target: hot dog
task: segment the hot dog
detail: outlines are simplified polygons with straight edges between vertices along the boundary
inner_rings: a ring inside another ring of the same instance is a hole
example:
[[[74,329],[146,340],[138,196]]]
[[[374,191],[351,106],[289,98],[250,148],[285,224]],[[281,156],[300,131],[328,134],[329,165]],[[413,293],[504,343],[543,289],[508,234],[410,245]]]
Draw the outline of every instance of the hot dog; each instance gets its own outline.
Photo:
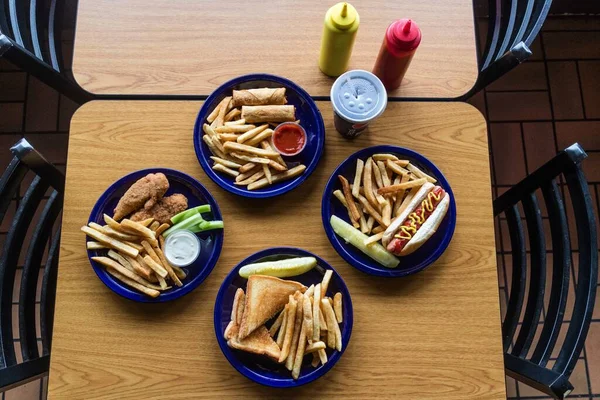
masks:
[[[435,186],[431,183],[427,182],[422,186],[404,211],[390,223],[383,236],[383,245],[391,252],[396,255],[403,256],[410,254],[418,249],[434,234],[441,223],[448,209],[450,200],[447,192],[441,186]]]

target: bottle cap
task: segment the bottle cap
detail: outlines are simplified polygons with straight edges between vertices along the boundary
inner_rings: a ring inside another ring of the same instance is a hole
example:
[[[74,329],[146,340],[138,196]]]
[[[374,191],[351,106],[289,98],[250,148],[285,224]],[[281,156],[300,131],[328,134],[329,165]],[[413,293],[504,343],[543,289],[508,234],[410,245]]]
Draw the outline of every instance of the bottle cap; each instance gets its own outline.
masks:
[[[336,4],[332,7],[330,11],[331,21],[333,25],[337,28],[341,30],[345,30],[350,28],[354,23],[357,18],[358,13],[354,7],[350,4],[346,2],[341,2]]]
[[[383,113],[387,104],[387,94],[384,86],[380,80],[373,74],[367,71],[361,70],[351,70],[341,75],[334,83],[331,89],[330,95],[332,104],[335,112],[345,119],[353,123],[363,123],[371,121]]]
[[[391,23],[386,32],[386,38],[389,45],[396,51],[411,51],[415,49],[419,46],[421,39],[421,32],[417,24],[413,21],[409,19],[401,19]]]

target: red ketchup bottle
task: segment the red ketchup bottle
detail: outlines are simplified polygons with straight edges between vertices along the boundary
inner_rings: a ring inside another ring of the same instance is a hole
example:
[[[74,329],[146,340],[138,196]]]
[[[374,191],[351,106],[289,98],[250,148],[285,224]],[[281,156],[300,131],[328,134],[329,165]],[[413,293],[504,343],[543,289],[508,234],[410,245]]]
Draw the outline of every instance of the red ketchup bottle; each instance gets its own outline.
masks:
[[[399,87],[421,40],[421,31],[415,22],[409,19],[401,19],[394,22],[387,28],[385,36],[373,70],[373,73],[381,80],[388,91],[394,90]]]

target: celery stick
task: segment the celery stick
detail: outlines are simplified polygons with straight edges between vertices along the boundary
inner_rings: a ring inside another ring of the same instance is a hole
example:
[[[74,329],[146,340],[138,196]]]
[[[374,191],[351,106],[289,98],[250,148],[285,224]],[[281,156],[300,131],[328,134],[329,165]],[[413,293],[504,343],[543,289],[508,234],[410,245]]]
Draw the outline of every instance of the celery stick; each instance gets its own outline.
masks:
[[[194,227],[190,228],[190,231],[197,233],[210,230],[217,229],[222,229],[223,227],[223,222],[221,221],[202,221],[201,223]]]
[[[162,235],[166,238],[175,231],[180,230],[188,230],[193,227],[197,225],[203,221],[201,214],[196,214],[186,219],[166,230]]]
[[[204,231],[205,230],[222,229],[224,226],[223,221],[204,221],[199,224],[200,228]]]
[[[171,219],[172,224],[175,225],[184,220],[196,214],[206,213],[211,211],[211,207],[208,203],[204,205],[198,206],[181,212],[173,217]]]

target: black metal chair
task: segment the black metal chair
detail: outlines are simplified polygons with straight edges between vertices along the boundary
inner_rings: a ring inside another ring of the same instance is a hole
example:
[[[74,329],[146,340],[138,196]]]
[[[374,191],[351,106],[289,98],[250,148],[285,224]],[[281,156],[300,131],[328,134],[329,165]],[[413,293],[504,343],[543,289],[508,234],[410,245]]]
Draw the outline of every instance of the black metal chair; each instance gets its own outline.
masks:
[[[598,279],[598,251],[596,227],[591,196],[580,163],[588,156],[578,144],[573,144],[494,201],[494,216],[505,214],[510,236],[512,259],[512,280],[506,314],[502,327],[505,368],[508,375],[557,399],[562,399],[574,389],[569,379],[582,350],[592,317]],[[574,305],[569,326],[553,366],[549,368],[548,363],[555,348],[565,313],[571,268],[571,244],[564,203],[561,194],[562,190],[568,191],[575,218],[579,256]],[[548,215],[552,247],[552,266],[549,304],[544,304],[546,285],[546,240],[540,204],[535,193],[541,191]],[[537,343],[533,343],[539,324],[542,328]],[[540,316],[544,308],[545,314],[544,322],[540,324]]]
[[[4,219],[8,208],[27,175],[34,175],[33,180],[20,200],[6,236],[5,242],[0,254],[0,391],[43,375],[48,372],[52,332],[60,233],[60,228],[53,229],[62,209],[64,186],[64,175],[37,152],[26,140],[22,139],[10,149],[15,156],[0,179],[0,222]],[[20,290],[18,294],[18,326],[19,340],[15,339],[13,331],[18,327],[13,327],[13,306],[15,279],[18,269],[21,270]],[[40,301],[40,330],[42,353],[38,352],[38,341],[36,333],[36,291],[41,268],[43,268]],[[36,225],[30,224],[37,211],[41,211]],[[20,358],[15,349],[16,342],[20,343]],[[41,205],[49,189],[50,193],[44,206]],[[31,234],[30,242],[25,244],[28,230]],[[20,268],[19,263],[20,256],[24,256],[24,264]],[[47,261],[42,262],[47,249]]]
[[[523,62],[532,55],[530,47],[541,29],[551,6],[552,0],[489,0],[489,23],[485,48],[479,61],[479,75],[475,85],[463,98],[467,99]]]
[[[4,57],[19,67],[35,76],[42,81],[76,102],[81,104],[91,100],[93,96],[84,90],[65,73],[61,51],[61,29],[62,15],[61,5],[65,2],[61,0],[0,0],[0,57]]]

